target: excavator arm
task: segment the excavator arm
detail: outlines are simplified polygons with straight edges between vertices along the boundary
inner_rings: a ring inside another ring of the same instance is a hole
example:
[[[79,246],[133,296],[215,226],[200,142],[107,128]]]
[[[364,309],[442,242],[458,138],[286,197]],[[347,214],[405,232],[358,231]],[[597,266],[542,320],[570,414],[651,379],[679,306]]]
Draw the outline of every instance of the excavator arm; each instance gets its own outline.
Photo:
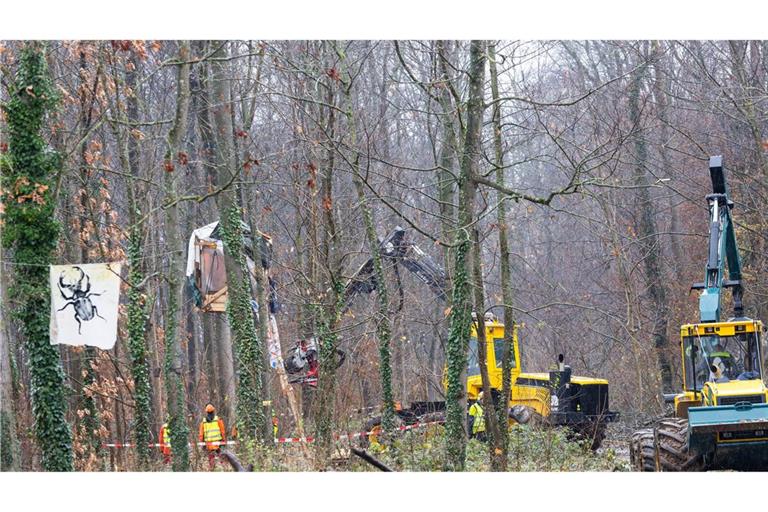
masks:
[[[741,265],[731,213],[734,204],[729,197],[722,156],[712,156],[709,164],[713,193],[706,196],[710,214],[710,227],[708,253],[705,278],[704,282],[693,284],[692,289],[702,290],[699,302],[700,322],[719,322],[721,315],[722,297],[724,288],[732,288],[734,303],[734,316],[738,318],[743,317],[743,292],[741,276]],[[726,261],[728,268],[728,278],[724,277]]]
[[[418,279],[429,287],[438,299],[445,301],[447,297],[446,292],[446,275],[444,269],[440,266],[426,253],[405,237],[406,232],[404,228],[397,226],[379,243],[380,254],[383,260],[401,265],[414,274]],[[351,306],[357,296],[362,293],[370,293],[376,290],[378,285],[374,271],[374,260],[371,256],[350,279],[346,285],[344,299],[345,303],[344,312]]]
[[[383,260],[390,262],[394,265],[402,265],[430,288],[437,298],[445,303],[447,297],[446,290],[446,275],[444,269],[414,243],[406,239],[406,230],[397,225],[379,244],[380,253]],[[317,362],[318,350],[316,339],[300,340],[285,358],[286,370],[293,374],[305,373],[292,379],[292,383],[316,385],[318,366]],[[345,287],[343,312],[347,311],[359,295],[372,293],[378,289],[378,284],[374,270],[374,258],[370,257],[359,268],[348,281]],[[337,350],[337,367],[344,363],[345,355],[343,351]]]

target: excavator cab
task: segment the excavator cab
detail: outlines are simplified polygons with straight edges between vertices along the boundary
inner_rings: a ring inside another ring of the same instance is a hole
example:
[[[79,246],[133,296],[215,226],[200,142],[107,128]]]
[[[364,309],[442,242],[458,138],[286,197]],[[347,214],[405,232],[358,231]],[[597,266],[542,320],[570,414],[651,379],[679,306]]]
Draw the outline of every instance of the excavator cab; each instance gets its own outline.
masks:
[[[763,377],[761,338],[762,323],[756,321],[746,320],[744,321],[686,325],[681,328],[683,358],[684,389],[690,391],[709,391],[704,397],[704,405],[715,405],[716,397],[710,393],[711,389],[710,383],[716,384],[721,393],[726,393],[726,389],[735,387],[721,385],[733,382],[745,383],[752,380],[759,387]],[[734,388],[743,390],[746,384],[740,384]]]
[[[495,390],[501,390],[503,373],[502,368],[505,333],[505,326],[495,318],[492,314],[488,313],[485,318],[486,360],[491,388]],[[478,350],[477,323],[473,323],[469,345],[467,376],[467,399],[476,400],[479,393],[482,389],[482,382],[479,365]],[[518,331],[517,325],[513,327],[512,345],[511,379],[514,383],[521,371],[518,364],[519,358]]]

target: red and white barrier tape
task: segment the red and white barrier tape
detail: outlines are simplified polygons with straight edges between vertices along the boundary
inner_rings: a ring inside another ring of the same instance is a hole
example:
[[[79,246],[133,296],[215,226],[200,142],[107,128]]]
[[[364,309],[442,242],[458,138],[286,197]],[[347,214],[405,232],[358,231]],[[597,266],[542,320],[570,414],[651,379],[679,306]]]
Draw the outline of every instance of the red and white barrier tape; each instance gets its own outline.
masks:
[[[311,436],[305,437],[280,437],[273,439],[276,444],[294,443],[311,443],[315,441],[315,437]],[[367,432],[362,432],[338,434],[334,434],[334,439],[338,439],[345,438],[350,439],[360,437],[366,437],[378,432],[372,431]],[[442,421],[433,421],[435,422],[417,423],[410,425],[404,425],[396,428],[395,430],[400,432],[436,424],[442,424]],[[213,442],[207,443],[203,442],[193,443],[189,443],[189,445],[198,446],[204,446],[211,445],[215,446],[226,445],[234,445],[238,441],[228,441],[224,442]],[[135,443],[106,443],[102,446],[112,448],[127,448],[136,447]],[[161,443],[150,443],[148,447],[161,447]]]
[[[232,445],[238,443],[235,441],[227,441],[225,442],[211,442],[207,443],[203,442],[193,443],[188,443],[188,445],[193,446],[204,446],[211,445],[215,446],[228,445]],[[115,448],[134,447],[137,445],[134,443],[107,443],[103,444],[104,447]],[[151,443],[147,445],[150,447],[160,447],[163,446],[159,443]]]

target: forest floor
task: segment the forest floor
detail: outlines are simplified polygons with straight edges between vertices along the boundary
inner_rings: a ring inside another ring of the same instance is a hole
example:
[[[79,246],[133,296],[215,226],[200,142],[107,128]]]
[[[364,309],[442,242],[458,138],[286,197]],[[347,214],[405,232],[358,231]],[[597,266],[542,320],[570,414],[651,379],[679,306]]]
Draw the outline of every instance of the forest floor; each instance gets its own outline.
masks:
[[[569,439],[563,429],[540,429],[524,426],[511,428],[509,444],[509,471],[629,471],[629,456],[626,442],[618,431],[609,430],[607,439],[598,451],[593,452],[585,442]],[[379,471],[351,453],[347,444],[337,444],[333,459],[325,464],[316,464],[314,446],[310,445],[303,447],[296,442],[265,447],[251,446],[238,446],[233,451],[244,466],[253,465],[255,471],[313,471],[322,470],[348,472]],[[416,472],[441,472],[445,465],[444,430],[442,426],[432,426],[426,429],[409,431],[383,440],[387,447],[385,452],[375,454],[376,458],[395,471]],[[466,453],[466,471],[490,471],[488,445],[473,439],[468,442]],[[193,471],[208,471],[208,464],[203,451],[193,454]],[[231,471],[229,464],[222,460],[217,465],[215,471]],[[170,466],[156,466],[153,470],[170,471]]]

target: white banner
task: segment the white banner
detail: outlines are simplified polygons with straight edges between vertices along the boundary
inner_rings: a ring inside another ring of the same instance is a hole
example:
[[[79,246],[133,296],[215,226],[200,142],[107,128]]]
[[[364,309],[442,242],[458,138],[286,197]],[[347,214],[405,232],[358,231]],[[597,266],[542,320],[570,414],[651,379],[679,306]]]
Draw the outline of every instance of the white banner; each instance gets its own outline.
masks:
[[[113,348],[117,337],[118,303],[119,305],[121,263],[67,265],[50,265],[51,308],[50,325],[50,344],[87,345],[107,350]]]
[[[281,347],[277,323],[274,315],[270,314],[269,316],[268,331],[268,347],[270,359],[270,364],[271,368],[275,369],[278,367],[283,368],[282,352]]]

